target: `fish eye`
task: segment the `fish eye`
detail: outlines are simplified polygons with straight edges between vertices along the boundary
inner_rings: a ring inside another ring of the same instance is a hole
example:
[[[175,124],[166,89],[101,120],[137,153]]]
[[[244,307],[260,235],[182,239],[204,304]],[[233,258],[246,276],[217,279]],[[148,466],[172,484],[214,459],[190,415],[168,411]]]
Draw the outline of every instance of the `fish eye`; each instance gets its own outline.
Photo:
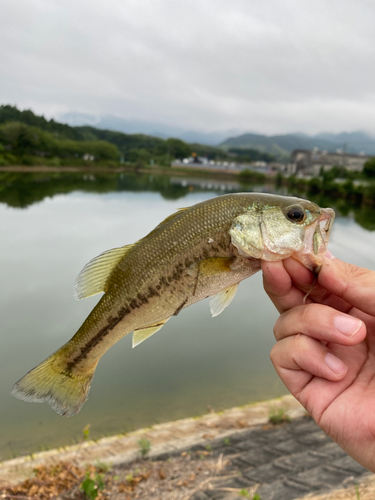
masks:
[[[295,222],[301,222],[303,221],[305,217],[305,213],[304,209],[300,206],[294,206],[290,208],[289,208],[286,214],[287,217],[290,221]]]

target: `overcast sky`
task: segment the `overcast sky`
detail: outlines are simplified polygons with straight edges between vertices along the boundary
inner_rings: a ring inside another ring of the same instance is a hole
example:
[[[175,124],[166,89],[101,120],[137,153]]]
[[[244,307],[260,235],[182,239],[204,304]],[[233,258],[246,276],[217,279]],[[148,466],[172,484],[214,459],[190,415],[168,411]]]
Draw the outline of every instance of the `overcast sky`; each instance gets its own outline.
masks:
[[[301,131],[306,133],[351,131],[361,129],[375,134],[375,0],[133,0],[132,0],[2,0],[0,16],[0,103],[10,103],[52,117],[68,112],[80,112],[97,115],[110,114],[129,119],[144,120],[204,131],[222,130],[231,128],[268,134]]]

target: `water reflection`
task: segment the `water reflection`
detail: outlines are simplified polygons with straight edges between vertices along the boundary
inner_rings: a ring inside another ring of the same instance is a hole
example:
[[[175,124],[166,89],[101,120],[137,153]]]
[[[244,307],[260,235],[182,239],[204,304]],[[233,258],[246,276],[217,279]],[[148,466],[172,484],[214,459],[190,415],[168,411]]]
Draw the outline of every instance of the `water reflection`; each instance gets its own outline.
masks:
[[[234,180],[222,179],[211,179],[188,176],[162,175],[131,173],[112,174],[104,173],[16,173],[0,172],[0,203],[5,203],[10,207],[25,208],[46,198],[78,191],[90,193],[104,193],[128,191],[133,192],[158,192],[165,200],[176,200],[184,197],[190,192],[215,192],[219,194],[242,191],[263,192],[275,192],[279,194],[308,198],[323,207],[332,207],[340,216],[353,216],[357,223],[366,229],[371,231],[375,230],[374,207],[360,206],[341,199],[310,193],[302,193],[295,188],[284,187],[273,184],[248,184]]]

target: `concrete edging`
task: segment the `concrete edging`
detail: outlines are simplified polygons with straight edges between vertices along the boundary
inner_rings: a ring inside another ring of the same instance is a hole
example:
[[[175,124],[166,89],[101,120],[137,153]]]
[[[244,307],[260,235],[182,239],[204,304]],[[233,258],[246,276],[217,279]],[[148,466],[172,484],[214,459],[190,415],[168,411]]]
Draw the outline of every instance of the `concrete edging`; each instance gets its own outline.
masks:
[[[149,428],[140,429],[124,435],[117,435],[103,438],[95,442],[90,441],[80,444],[42,452],[5,461],[0,464],[0,483],[16,483],[31,476],[35,467],[41,465],[50,465],[62,461],[74,462],[78,465],[83,465],[100,461],[114,465],[122,463],[129,463],[139,457],[139,449],[138,440],[143,437],[151,442],[151,449],[149,454],[151,458],[167,452],[181,450],[204,442],[210,439],[223,438],[236,432],[240,433],[254,426],[267,424],[269,417],[270,411],[282,409],[293,419],[306,414],[305,410],[293,396],[289,395],[280,398],[233,408],[220,412],[212,412],[196,418],[188,418],[156,425]]]

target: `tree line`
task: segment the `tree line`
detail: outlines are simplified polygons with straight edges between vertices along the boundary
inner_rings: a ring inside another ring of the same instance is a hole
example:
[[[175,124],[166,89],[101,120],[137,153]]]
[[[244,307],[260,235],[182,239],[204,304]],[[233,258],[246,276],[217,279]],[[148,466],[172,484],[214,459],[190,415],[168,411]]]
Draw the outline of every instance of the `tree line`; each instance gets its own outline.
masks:
[[[30,110],[19,110],[16,106],[6,105],[0,105],[0,165],[13,164],[24,164],[28,165],[42,163],[53,166],[82,163],[89,161],[111,163],[124,162],[139,165],[149,164],[152,160],[156,164],[168,166],[173,159],[182,159],[188,157],[194,152],[199,156],[207,156],[212,159],[219,160],[229,159],[228,154],[221,149],[199,144],[189,144],[176,138],[163,139],[142,134],[129,134],[108,130],[103,130],[88,126],[73,127],[35,114]]]

